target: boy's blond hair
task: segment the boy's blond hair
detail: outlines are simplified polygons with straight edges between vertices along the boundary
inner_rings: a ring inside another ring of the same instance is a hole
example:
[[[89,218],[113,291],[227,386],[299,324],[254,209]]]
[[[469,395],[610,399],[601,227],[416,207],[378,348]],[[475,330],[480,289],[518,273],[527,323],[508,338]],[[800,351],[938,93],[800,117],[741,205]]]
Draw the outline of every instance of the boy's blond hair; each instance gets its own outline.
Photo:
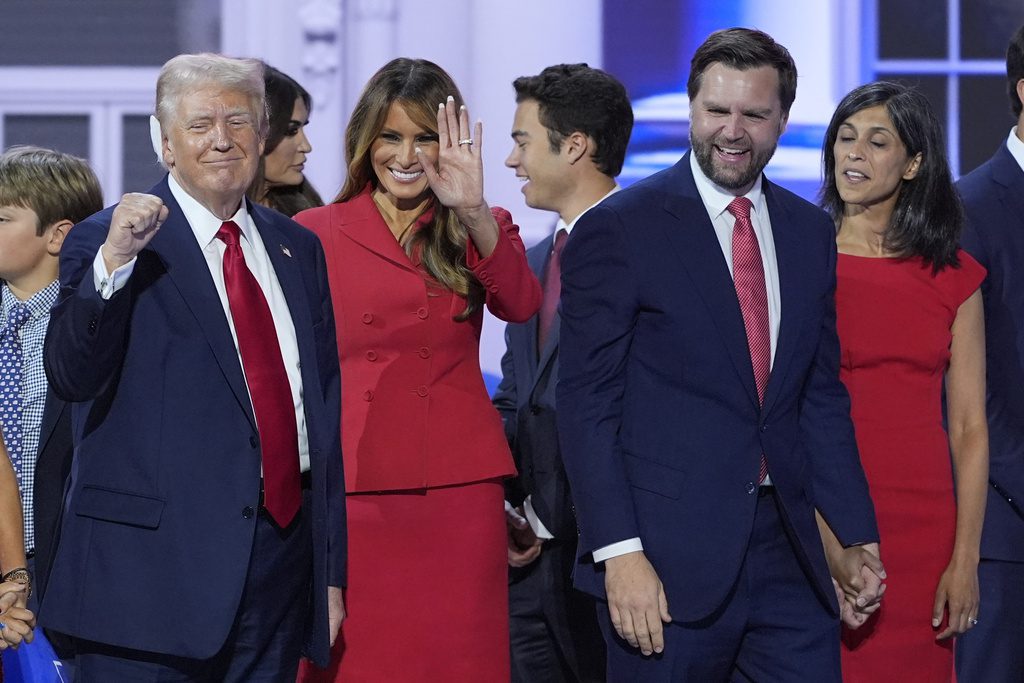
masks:
[[[0,155],[0,206],[13,206],[30,209],[36,213],[38,219],[37,234],[41,236],[48,227],[62,220],[69,220],[76,224],[103,208],[103,197],[98,179],[85,160],[53,150],[29,146],[15,146]]]

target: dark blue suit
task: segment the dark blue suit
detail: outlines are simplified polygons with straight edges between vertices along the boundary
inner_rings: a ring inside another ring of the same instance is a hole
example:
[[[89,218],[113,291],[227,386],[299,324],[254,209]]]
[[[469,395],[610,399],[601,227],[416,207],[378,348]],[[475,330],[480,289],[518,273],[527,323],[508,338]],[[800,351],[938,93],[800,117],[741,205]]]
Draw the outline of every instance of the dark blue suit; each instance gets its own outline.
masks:
[[[105,302],[93,284],[92,263],[108,231],[113,207],[91,217],[71,230],[60,255],[62,295],[53,312],[45,352],[46,371],[55,393],[71,402],[75,453],[60,543],[50,574],[40,617],[43,626],[86,640],[134,650],[208,660],[220,651],[235,624],[248,576],[269,571],[286,584],[293,575],[311,577],[298,599],[306,625],[305,653],[322,666],[329,660],[327,586],[343,586],[345,560],[344,491],[339,436],[340,384],[334,320],[321,244],[313,234],[270,209],[248,206],[288,303],[298,345],[313,484],[300,516],[307,532],[305,557],[260,559],[259,567],[250,565],[259,524],[269,524],[259,513],[261,478],[260,443],[238,354],[205,259],[165,179],[151,191],[171,210],[165,224],[139,256],[127,285]],[[269,605],[285,595],[264,595]]]
[[[987,408],[989,427],[990,485],[981,544],[979,625],[957,639],[957,674],[960,682],[1024,680],[1024,579],[1024,172],[1004,143],[990,160],[957,182],[967,217],[962,247],[989,270],[982,287],[986,328],[987,382]]]
[[[507,484],[509,500],[517,506],[529,495],[535,513],[555,538],[545,542],[540,558],[524,568],[510,568],[510,607],[513,680],[534,682],[571,680],[604,681],[604,647],[597,625],[593,599],[573,590],[571,576],[577,549],[577,531],[567,479],[558,446],[555,404],[555,390],[558,372],[559,325],[557,311],[545,347],[538,350],[538,315],[532,317],[525,323],[508,323],[505,334],[507,349],[501,361],[503,376],[493,400],[502,417],[519,475]],[[549,236],[527,251],[528,264],[546,289],[545,275],[552,252],[553,236]]]
[[[834,226],[823,212],[776,185],[763,181],[777,257],[781,304],[780,332],[763,408],[759,404],[742,316],[728,267],[692,175],[688,155],[675,165],[607,199],[582,217],[564,251],[558,427],[581,533],[577,587],[604,597],[604,568],[589,561],[591,551],[636,536],[664,585],[673,622],[709,626],[733,614],[732,604],[745,593],[752,553],[777,536],[794,562],[787,569],[793,586],[812,594],[797,616],[801,626],[763,645],[777,653],[794,653],[788,669],[745,673],[766,680],[839,675],[837,606],[813,512],[817,506],[845,545],[878,540],[873,509],[854,441],[847,393],[838,378],[839,351],[834,308],[836,247]],[[829,628],[836,638],[823,639],[827,652],[791,650],[802,629]],[[777,494],[758,496],[757,475],[762,452]],[[750,605],[769,621],[787,609],[788,597],[760,607],[752,593]],[[724,670],[688,667],[675,669],[675,677],[719,677]],[[628,675],[669,680],[655,670],[657,658],[642,658],[655,663],[639,665]],[[714,656],[737,657],[743,626],[734,649]],[[748,624],[760,617],[752,611],[744,617]],[[783,558],[776,547],[768,563]]]

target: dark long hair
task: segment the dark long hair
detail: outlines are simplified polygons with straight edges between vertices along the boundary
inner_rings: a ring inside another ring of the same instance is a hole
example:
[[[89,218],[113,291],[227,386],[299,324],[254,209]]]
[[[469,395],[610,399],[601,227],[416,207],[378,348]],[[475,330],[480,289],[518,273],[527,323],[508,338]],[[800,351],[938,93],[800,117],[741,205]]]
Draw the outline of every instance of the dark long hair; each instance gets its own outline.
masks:
[[[937,272],[948,266],[958,267],[957,251],[964,213],[948,165],[942,128],[926,98],[916,89],[898,83],[881,81],[860,86],[847,94],[839,104],[828,126],[822,150],[824,181],[820,194],[820,204],[832,217],[838,226],[843,216],[844,204],[836,185],[834,147],[840,126],[858,111],[883,104],[910,159],[920,153],[921,161],[916,177],[902,183],[883,243],[886,250],[904,257],[919,256]]]
[[[266,64],[264,72],[264,82],[266,94],[266,103],[269,114],[269,127],[263,154],[264,158],[274,151],[287,134],[296,101],[301,98],[308,112],[312,110],[311,96],[296,80]],[[264,163],[261,158],[258,174],[246,193],[250,199],[276,210],[290,217],[303,210],[324,205],[321,197],[305,177],[300,185],[267,187],[264,170]]]
[[[376,188],[379,182],[372,168],[371,147],[383,128],[391,105],[397,103],[403,107],[411,120],[425,130],[437,134],[437,107],[451,94],[457,107],[463,105],[463,99],[451,77],[435,63],[421,59],[397,58],[384,65],[367,83],[352,114],[345,134],[347,173],[346,182],[333,202],[338,203],[349,200],[361,193],[368,184]],[[467,298],[467,308],[454,318],[462,322],[483,304],[485,295],[483,287],[466,265],[467,229],[460,222],[452,210],[435,201],[433,218],[430,223],[414,233],[404,247],[409,254],[419,248],[422,263],[430,275],[446,288]]]

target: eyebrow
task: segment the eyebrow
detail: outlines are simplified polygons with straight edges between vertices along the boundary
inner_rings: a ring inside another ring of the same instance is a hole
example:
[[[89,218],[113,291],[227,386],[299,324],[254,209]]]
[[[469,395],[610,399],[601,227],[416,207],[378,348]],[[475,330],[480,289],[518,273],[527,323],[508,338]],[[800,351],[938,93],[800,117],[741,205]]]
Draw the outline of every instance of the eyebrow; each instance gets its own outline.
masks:
[[[521,138],[530,138],[529,133],[523,130],[515,130],[510,134],[513,139],[518,141]]]
[[[869,133],[882,132],[894,136],[897,134],[891,129],[884,126],[871,126],[865,130]],[[840,126],[840,128],[845,127],[857,131],[858,129],[852,123],[844,122]]]

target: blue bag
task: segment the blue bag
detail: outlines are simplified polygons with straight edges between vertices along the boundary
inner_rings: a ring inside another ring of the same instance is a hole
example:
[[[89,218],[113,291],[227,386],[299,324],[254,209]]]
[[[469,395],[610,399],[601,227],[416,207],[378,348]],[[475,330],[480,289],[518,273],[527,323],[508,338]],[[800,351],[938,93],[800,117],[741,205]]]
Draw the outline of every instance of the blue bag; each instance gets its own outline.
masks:
[[[62,662],[45,636],[42,629],[37,627],[34,631],[33,642],[20,645],[17,649],[7,648],[1,653],[3,677],[3,683],[69,683],[70,678],[66,678]]]

